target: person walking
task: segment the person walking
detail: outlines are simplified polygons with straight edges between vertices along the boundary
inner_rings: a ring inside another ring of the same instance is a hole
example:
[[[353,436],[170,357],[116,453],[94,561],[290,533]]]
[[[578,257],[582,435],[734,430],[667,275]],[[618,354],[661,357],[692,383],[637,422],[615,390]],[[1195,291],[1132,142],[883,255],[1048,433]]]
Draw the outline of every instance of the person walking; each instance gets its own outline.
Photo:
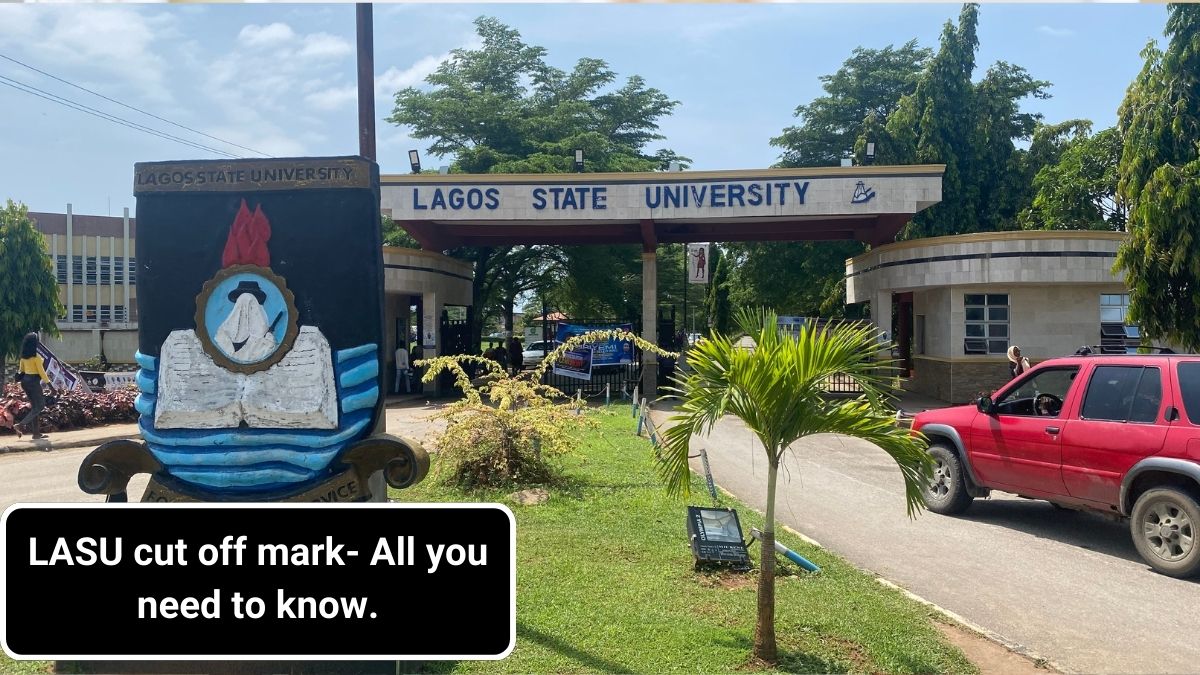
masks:
[[[31,408],[27,415],[13,427],[19,436],[31,429],[33,439],[41,439],[46,437],[40,433],[38,417],[46,405],[41,386],[42,381],[49,383],[52,394],[57,396],[58,392],[44,369],[41,357],[38,353],[39,340],[37,333],[31,332],[24,337],[21,350],[17,377],[31,404]]]
[[[1013,345],[1008,348],[1007,355],[1009,361],[1010,375],[1010,379],[1014,379],[1030,369],[1030,364],[1028,359],[1023,357],[1018,346]]]
[[[519,340],[515,337],[510,337],[508,341],[508,366],[512,374],[516,375],[520,373],[523,367],[523,351]]]

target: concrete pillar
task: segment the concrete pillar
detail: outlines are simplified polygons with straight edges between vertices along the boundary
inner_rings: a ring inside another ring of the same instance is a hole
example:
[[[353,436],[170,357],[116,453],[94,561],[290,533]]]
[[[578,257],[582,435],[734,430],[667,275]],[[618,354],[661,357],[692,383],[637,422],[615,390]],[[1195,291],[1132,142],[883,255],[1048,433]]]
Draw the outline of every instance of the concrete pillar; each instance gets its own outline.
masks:
[[[890,341],[894,341],[892,326],[892,292],[888,290],[874,292],[871,298],[871,321],[879,330],[886,334],[888,342],[881,346],[879,358],[890,359]]]
[[[430,358],[440,354],[440,320],[443,307],[441,303],[441,299],[436,292],[423,292],[422,297],[422,333],[420,340],[422,347],[422,358]],[[445,393],[438,389],[438,380],[423,385],[422,392],[437,396]]]
[[[124,253],[123,268],[124,272],[123,276],[124,294],[125,322],[131,321],[130,266],[130,235],[129,208],[125,206],[123,220],[123,241]]]
[[[66,224],[66,276],[67,318],[68,322],[74,321],[74,314],[73,310],[74,304],[73,265],[73,222],[72,205],[67,203]]]
[[[642,252],[642,288],[643,292],[642,339],[658,344],[657,327],[657,257],[656,250]],[[658,365],[657,355],[651,352],[643,352],[643,368],[641,392],[648,400],[653,401],[656,395]]]

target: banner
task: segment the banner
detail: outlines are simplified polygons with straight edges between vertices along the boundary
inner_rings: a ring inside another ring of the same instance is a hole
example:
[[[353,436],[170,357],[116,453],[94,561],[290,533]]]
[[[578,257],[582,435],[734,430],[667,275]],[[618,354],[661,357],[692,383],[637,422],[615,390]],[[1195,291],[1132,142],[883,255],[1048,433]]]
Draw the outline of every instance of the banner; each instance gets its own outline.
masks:
[[[91,391],[85,382],[64,363],[60,360],[43,344],[39,343],[38,354],[42,358],[44,370],[55,387],[63,391],[78,389],[85,392]]]
[[[710,248],[709,244],[688,244],[688,279],[689,283],[700,284],[707,284],[709,280],[709,270]]]
[[[590,344],[590,366],[608,366],[634,363],[634,350],[632,342],[627,340],[609,340]],[[565,343],[569,338],[595,331],[608,330],[621,330],[632,333],[633,328],[631,323],[617,324],[594,324],[584,325],[559,323],[555,340]]]
[[[593,362],[593,350],[584,346],[576,350],[567,351],[553,365],[553,373],[577,379],[590,381]]]

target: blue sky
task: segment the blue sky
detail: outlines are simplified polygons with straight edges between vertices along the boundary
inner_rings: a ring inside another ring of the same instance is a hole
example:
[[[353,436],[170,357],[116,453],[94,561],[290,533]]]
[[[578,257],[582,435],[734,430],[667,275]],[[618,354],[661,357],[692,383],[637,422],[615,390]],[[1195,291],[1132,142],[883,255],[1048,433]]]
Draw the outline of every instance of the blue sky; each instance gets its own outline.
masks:
[[[694,170],[769,167],[780,155],[768,140],[794,121],[794,107],[820,94],[819,76],[834,72],[855,46],[881,47],[914,39],[935,49],[944,21],[957,17],[959,4],[485,4],[380,4],[375,6],[376,76],[379,162],[384,173],[408,172],[406,150],[419,148],[427,168],[449,162],[426,156],[425,147],[382,119],[390,113],[394,90],[421,82],[452,49],[474,44],[472,19],[486,13],[520,30],[527,43],[545,46],[552,64],[567,69],[580,57],[604,58],[621,77],[638,74],[682,104],[661,126],[666,146],[694,159]],[[207,134],[276,156],[357,154],[353,4],[98,5],[0,4],[0,54]],[[1012,62],[1053,83],[1051,100],[1025,102],[1026,109],[1043,113],[1049,123],[1080,117],[1095,120],[1098,129],[1115,123],[1116,108],[1142,63],[1139,52],[1149,39],[1161,40],[1167,12],[1163,4],[984,4],[981,9],[977,78],[997,59]],[[23,201],[34,211],[63,211],[69,201],[77,213],[119,215],[124,206],[133,210],[132,179],[134,162],[177,159],[208,159],[220,156],[103,121],[0,85],[0,197]],[[255,155],[149,118],[0,59],[0,75],[161,131],[243,155]]]

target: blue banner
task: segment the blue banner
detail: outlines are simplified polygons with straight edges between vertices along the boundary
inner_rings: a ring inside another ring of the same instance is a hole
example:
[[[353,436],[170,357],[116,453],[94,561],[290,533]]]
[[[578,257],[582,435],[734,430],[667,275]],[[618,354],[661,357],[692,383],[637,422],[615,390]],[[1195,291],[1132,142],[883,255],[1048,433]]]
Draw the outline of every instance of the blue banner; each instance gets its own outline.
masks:
[[[591,366],[607,366],[634,363],[634,346],[632,342],[627,340],[609,340],[591,344],[592,357]],[[596,331],[607,330],[621,330],[632,333],[632,324],[596,324],[584,325],[559,323],[556,338],[560,342],[565,342],[572,337]]]

